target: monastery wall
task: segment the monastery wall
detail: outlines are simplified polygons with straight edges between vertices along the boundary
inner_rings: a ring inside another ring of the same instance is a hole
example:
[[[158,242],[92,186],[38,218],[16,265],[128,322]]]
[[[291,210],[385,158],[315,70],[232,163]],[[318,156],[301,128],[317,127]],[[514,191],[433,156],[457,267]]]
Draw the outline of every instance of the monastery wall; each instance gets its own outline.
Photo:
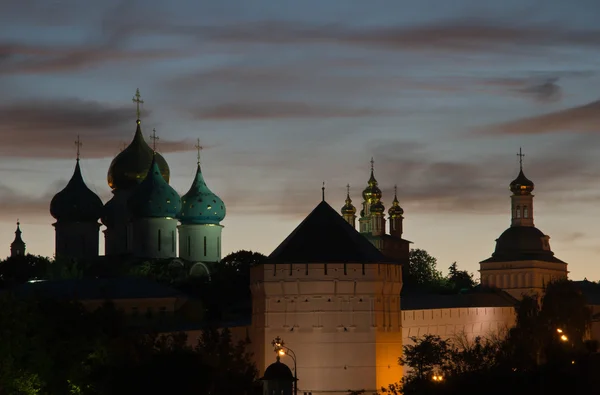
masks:
[[[427,334],[437,335],[444,339],[451,339],[457,336],[465,336],[471,340],[478,336],[484,338],[503,334],[516,323],[516,315],[513,307],[481,307],[479,308],[459,308],[414,310],[402,311],[402,328],[403,344],[413,344],[410,337],[421,337]]]

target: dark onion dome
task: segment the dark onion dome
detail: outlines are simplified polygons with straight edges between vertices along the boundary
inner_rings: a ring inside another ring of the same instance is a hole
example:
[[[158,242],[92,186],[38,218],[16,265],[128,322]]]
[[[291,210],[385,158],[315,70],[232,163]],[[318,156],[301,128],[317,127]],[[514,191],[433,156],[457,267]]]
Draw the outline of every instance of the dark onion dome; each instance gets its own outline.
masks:
[[[181,197],[182,207],[179,217],[182,224],[219,224],[225,217],[226,213],[226,209],[222,199],[212,192],[207,186],[203,177],[200,164],[198,164],[196,174],[189,191]]]
[[[95,222],[102,216],[103,204],[100,198],[92,191],[88,188],[83,179],[80,168],[79,160],[77,160],[73,175],[65,188],[54,196],[50,205],[50,213],[57,221],[72,222]]]
[[[371,214],[374,214],[381,215],[385,212],[385,208],[383,204],[379,199],[378,201],[374,203],[370,206],[370,210]]]
[[[382,195],[382,193],[378,186],[378,183],[374,176],[374,172],[371,168],[371,173],[367,188],[363,191],[362,196],[365,201],[381,199]]]
[[[530,194],[534,189],[534,183],[525,176],[521,168],[520,171],[516,179],[510,183],[510,189],[514,195],[526,195]]]
[[[496,247],[492,257],[482,262],[504,262],[528,260],[537,260],[549,262],[565,263],[555,257],[548,244],[546,235],[536,227],[528,226],[513,226],[504,231],[496,241]]]
[[[292,373],[290,369],[287,365],[280,362],[279,356],[277,356],[276,362],[272,364],[267,367],[263,376],[260,380],[271,381],[295,381],[294,375]]]
[[[151,160],[150,170],[147,174],[146,178],[140,183],[132,193],[128,200],[128,207],[133,217],[140,218],[176,218],[180,212],[181,206],[181,199],[177,193],[167,182],[161,174],[157,161]]]
[[[353,216],[355,215],[357,210],[355,206],[353,204],[352,206],[352,201],[350,197],[348,192],[346,197],[345,204],[341,209],[342,216],[343,215],[349,216]]]
[[[390,218],[398,218],[403,216],[404,212],[402,208],[400,207],[399,202],[397,198],[397,194],[395,193],[394,199],[391,206],[388,211]]]
[[[127,208],[127,201],[129,194],[127,191],[119,191],[122,193],[115,193],[113,197],[105,204],[103,210],[101,220],[104,225],[108,227],[111,227],[118,222],[118,219],[127,219],[129,215],[129,212]]]
[[[145,141],[142,134],[140,124],[140,120],[137,120],[137,128],[133,140],[128,146],[114,158],[110,165],[108,172],[107,179],[109,186],[113,189],[127,189],[135,186],[139,184],[144,180],[153,160],[157,162],[158,166],[163,177],[167,183],[169,182],[170,172],[168,165],[164,158],[159,154],[154,152]]]

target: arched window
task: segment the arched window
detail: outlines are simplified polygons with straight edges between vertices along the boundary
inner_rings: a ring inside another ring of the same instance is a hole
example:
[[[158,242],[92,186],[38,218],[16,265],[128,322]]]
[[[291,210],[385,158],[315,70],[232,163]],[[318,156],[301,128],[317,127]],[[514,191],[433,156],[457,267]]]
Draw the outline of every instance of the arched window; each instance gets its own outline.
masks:
[[[521,211],[520,206],[517,206],[515,212],[515,218],[521,218]]]
[[[204,256],[207,256],[207,238],[205,235],[203,240],[204,242]]]
[[[161,231],[159,228],[158,233],[158,251],[161,251]]]
[[[191,238],[189,235],[187,238],[187,252],[188,256],[191,256]]]
[[[523,208],[523,216],[524,218],[528,218],[529,217],[528,208],[529,207],[525,206]]]

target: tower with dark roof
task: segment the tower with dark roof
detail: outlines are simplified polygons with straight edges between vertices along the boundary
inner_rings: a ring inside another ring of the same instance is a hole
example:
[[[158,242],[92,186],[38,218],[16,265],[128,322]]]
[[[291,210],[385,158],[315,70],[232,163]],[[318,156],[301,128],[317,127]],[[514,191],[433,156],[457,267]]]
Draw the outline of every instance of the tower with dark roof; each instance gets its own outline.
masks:
[[[189,191],[182,196],[182,207],[179,217],[181,224],[178,228],[179,232],[179,257],[191,262],[215,263],[221,261],[221,235],[223,226],[219,223],[225,218],[226,208],[223,200],[209,189],[206,183],[201,169],[200,158],[201,147],[199,140],[196,146],[198,152],[196,173]]]
[[[251,337],[259,370],[263,371],[269,364],[273,350],[271,342],[277,335],[284,338],[288,346],[296,353],[300,379],[298,383],[299,393],[310,391],[321,393],[346,393],[348,388],[361,388],[370,392],[396,381],[403,374],[396,360],[402,352],[402,337],[400,303],[400,293],[402,286],[402,265],[387,257],[323,200],[270,255],[266,263],[251,268],[251,283],[253,312]]]
[[[509,188],[511,192],[511,226],[496,239],[496,247],[491,257],[480,262],[481,285],[503,289],[514,297],[519,298],[524,294],[541,294],[546,284],[557,279],[568,278],[567,264],[554,256],[549,243],[550,237],[535,227],[533,213],[533,197],[534,183],[525,176],[522,164],[523,155],[520,150],[519,154],[520,162],[518,177],[510,183]]]
[[[99,231],[100,225],[98,221],[102,214],[103,205],[101,199],[92,191],[88,188],[83,179],[80,166],[80,150],[81,143],[78,138],[76,142],[77,148],[77,157],[74,172],[66,187],[54,196],[50,205],[50,213],[57,220],[53,225],[55,229],[55,256],[78,259],[93,258],[98,257],[99,243]]]
[[[20,222],[17,221],[17,227],[15,233],[15,238],[13,242],[11,243],[10,247],[11,253],[11,257],[24,256],[26,251],[26,245],[24,241],[22,239],[22,232],[20,228]]]

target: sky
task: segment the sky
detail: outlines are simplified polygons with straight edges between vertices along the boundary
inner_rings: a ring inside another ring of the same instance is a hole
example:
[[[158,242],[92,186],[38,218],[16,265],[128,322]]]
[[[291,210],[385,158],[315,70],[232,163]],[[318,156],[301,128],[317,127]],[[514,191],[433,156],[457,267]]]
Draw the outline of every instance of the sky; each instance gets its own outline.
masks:
[[[29,253],[53,256],[55,235],[49,210],[50,198],[67,184],[75,164],[77,134],[81,139],[81,165],[86,184],[106,202],[112,196],[105,177],[111,160],[134,135],[136,114],[132,96],[139,87],[143,101],[142,126],[147,142],[154,127],[160,139],[157,148],[170,164],[172,185],[181,195],[188,190],[195,172],[197,138],[201,140],[203,173],[210,188],[224,199],[227,209],[223,233],[223,255],[245,248],[269,254],[321,200],[322,181],[326,182],[326,200],[336,209],[343,207],[347,183],[357,208],[368,179],[372,156],[386,209],[392,202],[394,184],[405,212],[404,237],[436,257],[444,272],[453,262],[478,276],[479,262],[492,255],[497,237],[510,225],[510,182],[518,175],[518,147],[524,149],[524,173],[535,182],[535,225],[548,235],[555,256],[569,263],[570,278],[600,280],[598,221],[600,214],[600,30],[597,26],[600,3],[594,0],[506,0],[502,2],[475,0],[277,0],[175,0],[167,2],[155,0],[84,2],[76,0],[5,0],[0,3],[0,244],[7,256],[18,218]]]

